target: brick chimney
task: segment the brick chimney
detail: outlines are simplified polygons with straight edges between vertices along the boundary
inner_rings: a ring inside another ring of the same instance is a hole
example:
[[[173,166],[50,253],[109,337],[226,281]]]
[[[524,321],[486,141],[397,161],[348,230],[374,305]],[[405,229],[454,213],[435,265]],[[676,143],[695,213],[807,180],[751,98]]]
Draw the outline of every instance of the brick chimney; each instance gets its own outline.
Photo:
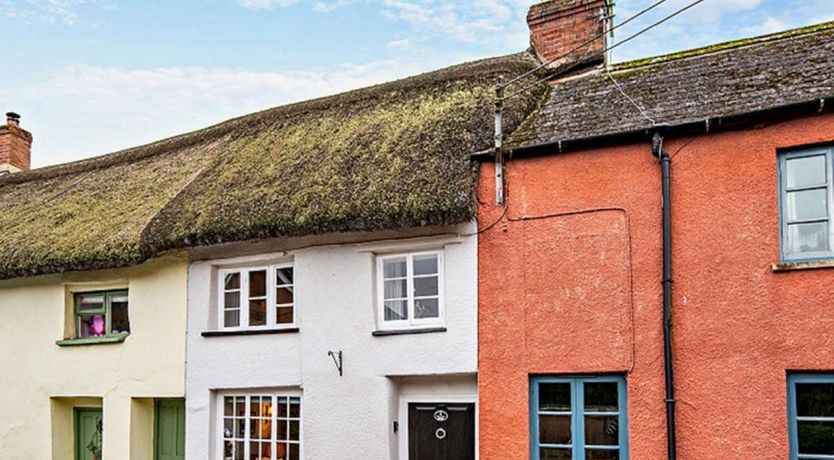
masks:
[[[544,63],[557,58],[552,66],[559,66],[574,61],[589,59],[586,66],[594,66],[605,62],[604,52],[598,56],[590,57],[594,53],[601,53],[606,47],[605,24],[611,10],[612,1],[608,0],[546,0],[532,6],[527,14],[527,20],[530,31],[531,46],[539,59]],[[581,45],[587,41],[591,42],[564,59],[557,59]]]
[[[31,133],[21,128],[20,127],[20,115],[13,112],[8,112],[5,126],[0,124],[0,175],[25,171],[30,169],[31,146],[33,138]]]

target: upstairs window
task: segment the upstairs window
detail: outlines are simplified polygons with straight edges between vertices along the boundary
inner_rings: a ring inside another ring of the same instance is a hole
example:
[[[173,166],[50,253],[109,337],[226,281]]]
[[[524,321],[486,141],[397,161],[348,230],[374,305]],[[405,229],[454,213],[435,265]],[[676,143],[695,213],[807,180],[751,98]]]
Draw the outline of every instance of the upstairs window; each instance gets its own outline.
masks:
[[[378,312],[381,328],[386,329],[415,327],[441,324],[443,317],[443,261],[441,252],[422,252],[378,257]]]
[[[76,326],[76,338],[91,338],[111,336],[126,335],[130,333],[128,306],[128,292],[123,290],[117,291],[107,291],[76,293],[74,297]]]
[[[823,459],[834,458],[834,374],[789,374],[788,379],[788,398],[790,453],[790,460],[807,459]]]
[[[832,193],[832,147],[813,148],[783,153],[780,158],[781,249],[782,259],[788,261],[827,258],[834,256],[832,249],[832,227],[831,204],[834,200]]]
[[[251,328],[271,328],[290,327],[295,325],[294,279],[292,265],[281,265],[268,267],[225,270],[220,270],[219,321],[222,328],[232,329]]]
[[[628,459],[625,379],[618,376],[549,377],[542,376],[531,378],[531,460],[584,460],[588,459],[603,460],[623,460]]]

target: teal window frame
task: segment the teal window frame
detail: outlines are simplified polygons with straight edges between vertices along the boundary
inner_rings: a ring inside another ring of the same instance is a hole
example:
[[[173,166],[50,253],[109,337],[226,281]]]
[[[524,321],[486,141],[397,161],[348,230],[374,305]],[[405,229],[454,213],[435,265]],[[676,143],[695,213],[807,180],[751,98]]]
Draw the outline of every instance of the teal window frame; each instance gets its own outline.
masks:
[[[834,374],[789,373],[787,377],[788,422],[790,460],[807,460],[812,459],[817,460],[830,459],[834,459],[834,455],[814,454],[802,454],[799,452],[798,437],[798,422],[802,420],[817,421],[827,421],[834,422],[834,417],[804,417],[798,416],[797,410],[796,389],[796,385],[805,383],[818,384],[830,384],[834,387]]]
[[[111,290],[80,292],[74,293],[74,314],[73,318],[75,325],[75,340],[87,340],[94,341],[103,339],[122,338],[128,336],[130,332],[116,334],[112,333],[112,304],[112,298],[116,296],[123,296],[128,297],[128,290],[122,289],[117,290]],[[81,337],[81,325],[80,320],[81,316],[87,316],[91,314],[100,314],[104,315],[105,323],[105,335],[98,337]],[[96,296],[99,295],[103,296],[104,300],[101,310],[87,310],[82,313],[79,311],[82,297],[89,296]],[[128,324],[129,320],[130,304],[128,300]]]
[[[618,451],[620,460],[628,460],[628,441],[626,380],[622,375],[582,375],[580,376],[531,376],[530,381],[530,460],[540,460],[540,448],[545,447],[570,449],[572,460],[584,460],[586,449],[614,450]],[[618,412],[585,412],[584,407],[584,383],[617,382],[618,402]],[[585,445],[584,420],[586,416],[609,416],[614,414],[618,415],[618,445]],[[539,418],[540,414],[559,415],[570,415],[572,428],[571,439],[571,444],[545,444],[539,442]],[[570,383],[571,399],[571,412],[539,412],[539,386],[543,383]]]
[[[834,145],[812,147],[781,151],[778,155],[778,169],[777,173],[779,193],[778,199],[779,215],[779,226],[780,258],[782,262],[808,262],[834,259],[834,222],[832,208],[834,204]],[[827,221],[828,227],[828,243],[829,247],[828,251],[788,252],[788,226],[805,223],[822,223]],[[826,188],[827,206],[827,217],[801,220],[792,220],[788,218],[787,195],[791,192],[798,192]],[[787,181],[787,164],[788,160],[816,156],[825,156],[826,173],[826,184],[789,188]]]

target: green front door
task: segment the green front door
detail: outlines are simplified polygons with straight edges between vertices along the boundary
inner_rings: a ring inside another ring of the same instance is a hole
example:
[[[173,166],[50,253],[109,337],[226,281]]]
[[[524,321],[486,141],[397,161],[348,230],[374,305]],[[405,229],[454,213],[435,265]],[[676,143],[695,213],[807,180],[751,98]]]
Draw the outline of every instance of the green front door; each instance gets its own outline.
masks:
[[[156,401],[156,409],[155,456],[155,460],[183,460],[185,456],[185,403],[183,399],[161,399]]]
[[[99,408],[76,408],[75,413],[74,427],[75,435],[75,460],[102,460],[101,450],[102,446],[102,410]]]

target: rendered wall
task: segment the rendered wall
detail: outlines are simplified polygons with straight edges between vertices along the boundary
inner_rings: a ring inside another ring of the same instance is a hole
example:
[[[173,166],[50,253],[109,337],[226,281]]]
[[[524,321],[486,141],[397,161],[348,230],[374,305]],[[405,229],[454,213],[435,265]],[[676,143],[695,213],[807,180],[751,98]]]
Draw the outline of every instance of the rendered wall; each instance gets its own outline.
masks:
[[[151,460],[153,447],[147,436],[147,427],[152,425],[152,412],[132,413],[132,398],[184,397],[184,385],[186,277],[187,264],[183,257],[164,257],[133,268],[64,274],[0,282],[0,346],[0,459],[44,459],[67,460],[72,458],[72,406],[102,406],[104,418],[103,456],[109,460]],[[55,342],[65,337],[65,305],[66,287],[113,285],[129,286],[129,309],[131,333],[124,343],[67,347],[59,347]]]
[[[261,389],[300,388],[302,392],[302,435],[305,459],[361,458],[376,459],[397,458],[398,436],[392,432],[399,408],[400,376],[436,376],[420,383],[429,386],[434,382],[442,389],[450,374],[469,374],[471,394],[476,394],[474,375],[477,370],[477,241],[474,236],[445,236],[393,242],[323,246],[284,252],[266,251],[258,255],[234,259],[216,259],[194,262],[189,266],[189,317],[187,358],[187,455],[189,459],[217,459],[218,433],[214,425],[216,414],[213,389]],[[376,327],[375,253],[431,249],[444,248],[447,332],[383,337],[371,336]],[[300,332],[288,334],[222,337],[202,337],[201,332],[216,329],[215,268],[219,265],[242,263],[260,264],[294,260],[296,314]],[[340,377],[332,360],[327,354],[330,350],[343,352],[344,376]],[[450,229],[458,234],[474,232],[473,224]]]
[[[479,350],[480,445],[483,459],[529,459],[529,375],[542,374],[622,373],[627,377],[630,459],[665,459],[665,416],[662,343],[660,171],[649,142],[508,161],[507,165],[509,219],[479,237]],[[788,457],[786,372],[790,370],[834,370],[834,349],[831,331],[834,324],[834,271],[818,270],[774,273],[771,266],[779,260],[777,149],[834,140],[834,116],[828,114],[752,129],[680,139],[666,138],[665,149],[672,154],[674,343],[678,421],[678,458],[683,460],[784,459]],[[487,163],[482,168],[480,226],[494,222],[503,211],[494,204],[494,169]]]

